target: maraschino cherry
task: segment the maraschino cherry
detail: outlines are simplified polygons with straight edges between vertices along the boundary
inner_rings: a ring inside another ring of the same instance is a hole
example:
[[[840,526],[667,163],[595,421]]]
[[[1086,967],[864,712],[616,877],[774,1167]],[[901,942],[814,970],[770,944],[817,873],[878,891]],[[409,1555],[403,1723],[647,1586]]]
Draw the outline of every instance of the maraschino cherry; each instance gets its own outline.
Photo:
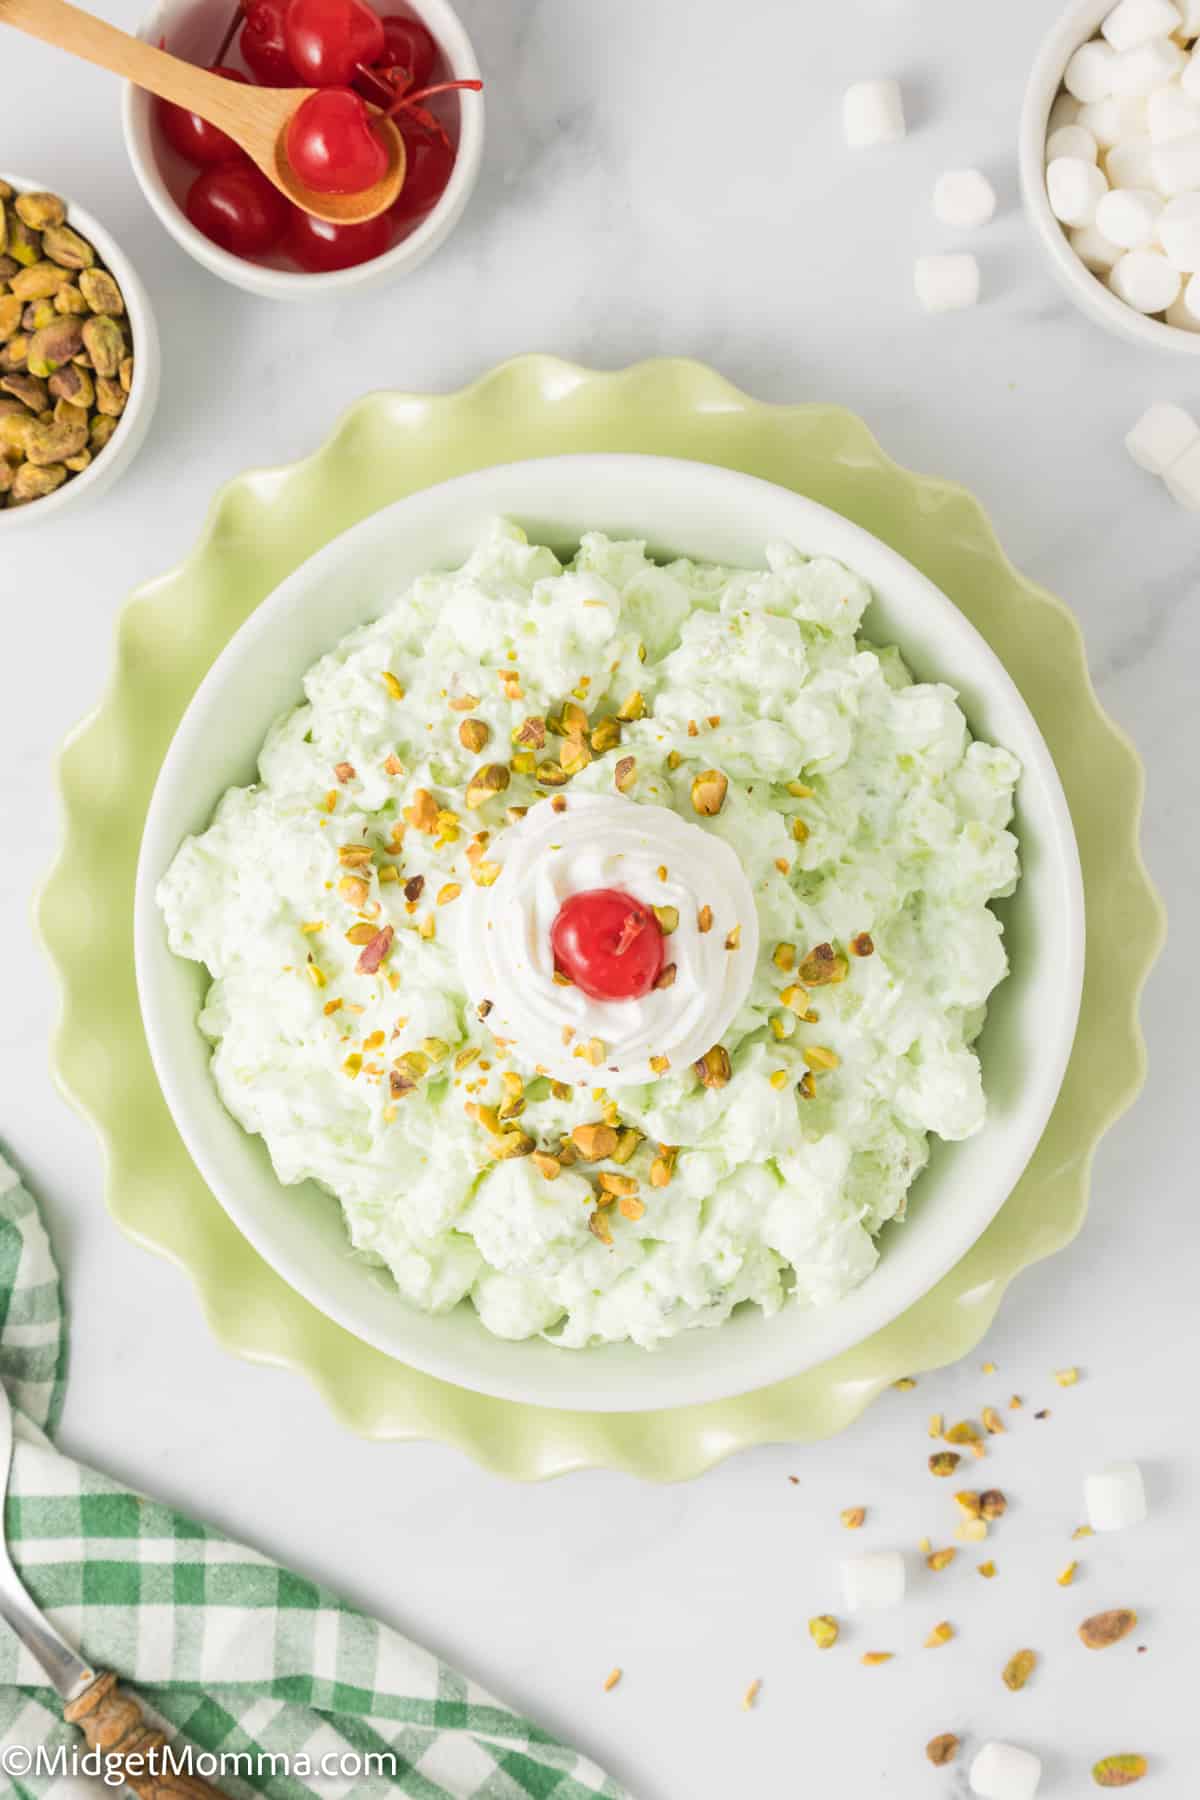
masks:
[[[575,893],[564,902],[550,930],[556,968],[586,994],[598,1000],[615,1001],[640,998],[651,990],[663,967],[664,935],[652,909],[629,894],[616,889],[606,888]]]
[[[385,176],[389,156],[382,140],[372,126],[371,117],[361,96],[348,87],[330,87],[316,90],[301,104],[289,123],[286,141],[288,162],[302,181],[319,193],[348,194],[363,192]]]

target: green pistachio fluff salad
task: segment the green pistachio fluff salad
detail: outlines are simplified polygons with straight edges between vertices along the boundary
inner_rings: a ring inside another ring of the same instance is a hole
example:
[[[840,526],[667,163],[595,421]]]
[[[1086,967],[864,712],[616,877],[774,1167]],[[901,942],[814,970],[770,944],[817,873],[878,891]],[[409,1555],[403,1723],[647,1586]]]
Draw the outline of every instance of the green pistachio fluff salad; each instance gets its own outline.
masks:
[[[462,569],[421,577],[384,616],[352,633],[306,675],[305,702],[271,727],[254,786],[226,792],[207,831],[182,845],[158,892],[173,951],[204,964],[213,978],[200,1017],[222,1101],[247,1131],[262,1135],[282,1183],[314,1179],[339,1200],[355,1253],[388,1270],[405,1302],[438,1313],[469,1299],[491,1333],[576,1347],[627,1339],[649,1348],[691,1327],[719,1325],[738,1304],[828,1306],[871,1273],[882,1224],[901,1215],[931,1135],[960,1140],[981,1129],[986,1104],[973,1045],[1007,961],[990,900],[1012,893],[1019,874],[1011,823],[1019,764],[1008,751],[973,740],[951,689],[913,681],[899,653],[858,634],[869,588],[839,563],[772,545],[762,571],[649,560],[642,544],[587,534],[569,566],[506,520],[494,522]],[[614,887],[652,908],[663,937],[663,971],[643,998],[596,1000],[556,972],[548,929],[569,894]]]

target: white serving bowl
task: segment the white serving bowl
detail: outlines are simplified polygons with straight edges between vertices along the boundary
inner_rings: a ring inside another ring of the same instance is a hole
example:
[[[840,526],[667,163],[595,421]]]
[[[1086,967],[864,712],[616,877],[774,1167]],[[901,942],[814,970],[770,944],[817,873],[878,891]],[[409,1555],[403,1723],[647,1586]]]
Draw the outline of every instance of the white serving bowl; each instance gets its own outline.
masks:
[[[108,489],[129,467],[145,440],[158,401],[161,361],[158,331],[148,295],[138,274],[114,239],[93,217],[66,194],[60,194],[67,207],[67,223],[92,243],[99,257],[117,281],[125,301],[133,339],[134,377],[124,412],[109,443],[83,472],[74,476],[48,496],[18,507],[0,509],[0,537],[47,523],[68,509],[84,504]],[[18,174],[0,171],[0,177],[17,192],[46,191],[47,185]]]
[[[696,463],[640,456],[568,456],[484,470],[425,491],[382,511],[327,545],[263,602],[218,658],[193,698],[164,761],[148,813],[136,884],[135,946],[140,998],[149,1046],[168,1105],[198,1169],[239,1228],[276,1270],[322,1311],[385,1353],[462,1387],[535,1404],[594,1410],[637,1410],[710,1401],[761,1386],[816,1365],[876,1331],[916,1301],[967,1251],[1003,1204],[1037,1144],[1057,1096],[1073,1039],[1082,979],[1084,928],[1081,874],[1069,812],[1050,755],[1026,705],[998,659],[954,605],[904,560],[862,529],[815,503],[760,480]],[[767,542],[786,539],[808,554],[831,554],[865,577],[874,591],[868,635],[899,644],[917,675],[953,683],[975,733],[1012,749],[1022,760],[1018,821],[1024,872],[1016,897],[1001,904],[1014,971],[998,991],[980,1046],[991,1112],[983,1132],[965,1143],[935,1146],[931,1164],[914,1189],[906,1224],[886,1227],[880,1266],[858,1290],[827,1310],[785,1309],[772,1320],[747,1306],[717,1330],[693,1330],[650,1354],[628,1344],[572,1352],[539,1340],[511,1344],[488,1335],[469,1303],[435,1319],[409,1307],[383,1277],[352,1257],[337,1202],[313,1184],[284,1188],[274,1176],[263,1142],[241,1130],[219,1100],[195,1017],[209,978],[199,966],[170,954],[154,889],[186,834],[204,830],[225,788],[254,781],[257,755],[271,720],[301,700],[304,671],[351,629],[381,614],[416,575],[465,560],[486,520],[499,512],[515,517],[534,538],[569,554],[588,528],[647,540],[651,552],[761,567]]]
[[[1067,63],[1078,48],[1094,36],[1116,0],[1072,0],[1041,44],[1026,89],[1020,124],[1019,147],[1020,180],[1025,207],[1037,239],[1056,276],[1077,306],[1097,323],[1132,342],[1192,356],[1200,356],[1200,334],[1139,313],[1116,296],[1078,257],[1049,204],[1045,182],[1045,146],[1050,109],[1060,90]]]
[[[286,266],[280,258],[249,261],[223,250],[192,225],[183,209],[187,191],[200,171],[180,158],[162,138],[154,120],[155,99],[143,90],[127,84],[123,97],[123,134],[134,173],[153,210],[176,242],[211,273],[249,292],[271,299],[318,300],[353,289],[379,286],[418,267],[449,237],[465,210],[480,171],[484,134],[484,94],[448,95],[447,124],[453,138],[457,132],[457,155],[449,182],[438,204],[399,242],[378,259],[344,270],[315,275]],[[212,59],[231,9],[220,0],[161,0],[139,31],[142,38],[157,44],[163,38],[172,52],[206,67]],[[436,79],[479,79],[480,71],[470,39],[449,0],[390,0],[378,10],[417,16],[427,25],[441,51]],[[236,42],[226,60],[237,65]]]

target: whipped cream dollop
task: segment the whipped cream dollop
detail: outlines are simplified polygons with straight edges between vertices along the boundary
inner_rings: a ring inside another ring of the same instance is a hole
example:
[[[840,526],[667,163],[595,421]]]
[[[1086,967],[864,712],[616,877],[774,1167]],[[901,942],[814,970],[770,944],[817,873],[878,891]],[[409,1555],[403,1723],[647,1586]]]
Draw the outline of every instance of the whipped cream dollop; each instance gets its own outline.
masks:
[[[489,843],[486,856],[502,870],[490,887],[471,886],[457,941],[460,970],[468,994],[496,1037],[511,1041],[521,1058],[566,1083],[594,1082],[611,1087],[648,1082],[669,1071],[680,1072],[718,1043],[747,998],[756,965],[759,938],[756,905],[740,860],[727,842],[665,808],[617,797],[577,795],[543,800]],[[556,979],[550,928],[570,895],[602,888],[619,888],[675,924],[664,940],[664,966],[674,965],[674,979],[639,998],[602,1001]]]

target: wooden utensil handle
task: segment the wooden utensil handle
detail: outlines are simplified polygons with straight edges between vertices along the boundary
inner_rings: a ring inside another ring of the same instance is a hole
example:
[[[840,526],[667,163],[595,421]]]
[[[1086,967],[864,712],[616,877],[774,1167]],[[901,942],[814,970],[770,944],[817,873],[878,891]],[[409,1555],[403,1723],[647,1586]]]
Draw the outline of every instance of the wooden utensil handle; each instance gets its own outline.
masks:
[[[0,0],[0,22],[110,71],[159,96],[194,111],[220,127],[237,122],[241,115],[230,113],[230,84],[125,32],[64,0]]]
[[[119,1767],[126,1785],[143,1800],[227,1800],[222,1792],[200,1778],[163,1768],[160,1754],[167,1740],[162,1733],[148,1725],[137,1697],[119,1686],[115,1674],[105,1671],[76,1699],[63,1708],[66,1720],[81,1727],[90,1749],[98,1751],[106,1763]],[[137,1763],[130,1763],[131,1756],[142,1759]]]

